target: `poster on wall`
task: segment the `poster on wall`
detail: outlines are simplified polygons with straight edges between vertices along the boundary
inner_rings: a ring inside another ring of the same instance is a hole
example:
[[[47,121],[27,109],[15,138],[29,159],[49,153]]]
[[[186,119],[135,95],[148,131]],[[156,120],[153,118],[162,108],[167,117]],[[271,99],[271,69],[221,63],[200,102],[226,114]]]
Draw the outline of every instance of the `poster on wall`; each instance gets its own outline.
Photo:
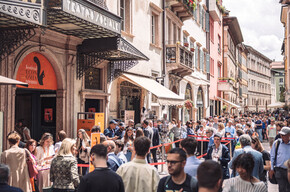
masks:
[[[47,123],[49,123],[53,121],[53,108],[45,108],[44,111],[44,121]]]
[[[16,77],[17,78],[15,79],[29,84],[27,88],[36,89],[57,90],[57,84],[56,75],[54,70],[51,64],[46,57],[41,54],[36,52],[31,52],[33,53],[28,54],[22,61],[18,68]],[[23,86],[17,85],[17,87],[25,88]]]
[[[92,133],[91,136],[91,148],[95,145],[100,143],[100,133]],[[95,168],[94,167],[91,162],[91,161],[90,159],[89,172],[95,171],[94,170]]]
[[[133,110],[125,110],[125,125],[128,125],[129,120],[132,119],[134,120],[135,111]]]
[[[88,108],[88,112],[96,112],[96,108]],[[89,116],[88,114],[88,118],[90,118],[90,119],[95,117],[93,116],[95,115],[90,114]]]

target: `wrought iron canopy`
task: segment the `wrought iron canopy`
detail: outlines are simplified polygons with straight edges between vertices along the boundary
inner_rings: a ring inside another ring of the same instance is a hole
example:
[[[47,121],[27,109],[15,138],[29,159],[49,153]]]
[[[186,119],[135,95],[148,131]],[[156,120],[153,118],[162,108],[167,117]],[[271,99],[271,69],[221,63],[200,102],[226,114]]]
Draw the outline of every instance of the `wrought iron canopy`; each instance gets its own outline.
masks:
[[[99,0],[49,0],[47,7],[47,27],[55,31],[69,35],[71,35],[85,39],[92,38],[97,38],[112,37],[120,35],[121,31],[121,18],[118,16],[106,10],[105,3],[100,3]]]
[[[107,37],[109,38],[88,39],[84,40],[82,44],[78,46],[78,52],[91,55],[101,59],[112,61],[131,60],[149,60],[149,58],[145,56],[145,55],[132,45],[124,39],[121,37]]]

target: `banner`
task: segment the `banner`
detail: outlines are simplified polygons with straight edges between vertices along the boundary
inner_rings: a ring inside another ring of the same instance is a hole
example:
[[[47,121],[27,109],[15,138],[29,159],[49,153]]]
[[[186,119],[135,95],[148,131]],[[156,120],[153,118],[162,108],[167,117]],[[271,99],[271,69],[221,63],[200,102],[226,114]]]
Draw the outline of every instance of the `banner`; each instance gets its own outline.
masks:
[[[91,148],[95,145],[100,143],[100,133],[92,133],[91,136]],[[89,172],[92,172],[94,169],[94,167],[91,163],[91,159],[90,161]]]
[[[125,125],[128,125],[128,123],[130,119],[134,120],[134,116],[135,112],[134,110],[125,110]]]

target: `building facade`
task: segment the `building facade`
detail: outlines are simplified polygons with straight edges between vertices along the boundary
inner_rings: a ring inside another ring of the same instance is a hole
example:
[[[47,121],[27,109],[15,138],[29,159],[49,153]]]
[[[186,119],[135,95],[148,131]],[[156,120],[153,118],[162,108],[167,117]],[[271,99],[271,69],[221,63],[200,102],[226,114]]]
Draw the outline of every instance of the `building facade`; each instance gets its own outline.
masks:
[[[248,73],[249,87],[248,92],[249,110],[252,111],[263,111],[267,110],[267,105],[271,104],[271,72],[270,65],[272,61],[268,58],[250,46],[246,45],[246,49],[248,50]]]
[[[271,72],[273,72],[273,76],[271,80],[273,83],[275,87],[275,92],[271,92],[274,96],[275,99],[273,103],[280,102],[285,102],[285,87],[284,66],[283,62],[281,62],[275,61],[271,63]]]

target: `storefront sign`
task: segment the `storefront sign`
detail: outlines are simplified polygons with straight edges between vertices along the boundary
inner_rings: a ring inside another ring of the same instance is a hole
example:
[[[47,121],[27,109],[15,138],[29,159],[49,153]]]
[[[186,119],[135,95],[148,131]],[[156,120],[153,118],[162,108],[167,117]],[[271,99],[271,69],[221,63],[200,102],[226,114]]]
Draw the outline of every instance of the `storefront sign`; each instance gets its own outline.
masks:
[[[40,3],[37,1],[27,2],[12,0],[0,0],[0,12],[26,21],[39,25],[45,25],[45,21],[44,17],[45,17],[41,3]]]
[[[128,123],[130,119],[134,120],[134,116],[135,112],[134,110],[125,110],[125,125],[128,125]]]
[[[57,82],[55,73],[53,68],[47,58],[45,57],[41,54],[36,52],[32,52],[24,58],[19,67],[18,70],[16,78],[17,80],[28,83],[30,85],[26,88],[36,89],[57,90]],[[18,87],[24,88],[23,87],[18,85]]]
[[[95,24],[103,27],[117,33],[120,33],[120,22],[111,18],[104,14],[99,11],[97,7],[89,7],[87,3],[84,2],[86,1],[68,0],[63,0],[63,11],[67,12],[68,13]]]

